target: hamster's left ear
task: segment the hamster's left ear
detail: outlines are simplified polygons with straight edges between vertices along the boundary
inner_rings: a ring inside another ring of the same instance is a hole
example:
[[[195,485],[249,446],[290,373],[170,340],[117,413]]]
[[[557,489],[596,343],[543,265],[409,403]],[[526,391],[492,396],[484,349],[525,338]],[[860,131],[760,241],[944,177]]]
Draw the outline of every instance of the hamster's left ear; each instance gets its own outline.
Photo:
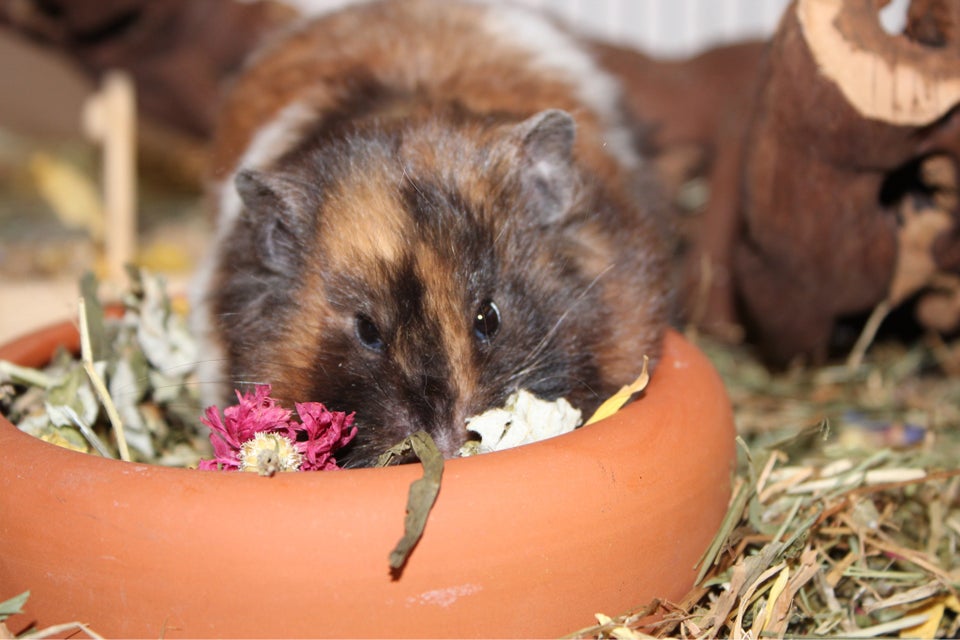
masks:
[[[557,222],[571,206],[575,191],[575,175],[572,156],[577,126],[572,116],[564,110],[552,109],[540,112],[517,125],[515,131],[520,143],[519,154],[521,169],[521,180],[524,188],[536,204],[543,223]]]

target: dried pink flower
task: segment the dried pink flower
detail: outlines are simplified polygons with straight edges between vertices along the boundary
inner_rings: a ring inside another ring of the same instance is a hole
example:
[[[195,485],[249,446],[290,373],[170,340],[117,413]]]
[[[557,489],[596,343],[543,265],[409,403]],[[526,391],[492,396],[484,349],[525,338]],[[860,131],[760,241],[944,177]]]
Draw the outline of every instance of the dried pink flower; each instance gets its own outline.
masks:
[[[215,456],[213,461],[201,461],[201,468],[234,470],[241,468],[240,449],[244,443],[254,438],[256,433],[284,430],[290,424],[292,412],[279,406],[275,400],[269,397],[271,389],[270,385],[259,385],[251,392],[244,394],[236,392],[238,403],[224,409],[222,420],[219,409],[215,406],[208,407],[201,421],[211,429],[210,440],[213,447]]]
[[[357,428],[353,423],[355,414],[328,411],[322,403],[308,402],[294,405],[303,424],[291,423],[291,428],[296,432],[289,435],[296,445],[297,450],[303,455],[302,470],[327,470],[338,469],[333,453],[350,442],[356,436]]]
[[[200,459],[198,463],[198,470],[220,470],[221,468],[220,464],[218,463],[216,459]]]
[[[290,440],[302,458],[299,470],[323,470],[338,469],[333,452],[350,442],[356,434],[357,428],[353,424],[354,414],[328,411],[321,403],[310,402],[297,404],[296,409],[303,424],[293,419],[293,412],[280,406],[276,400],[270,397],[271,386],[259,385],[251,392],[244,394],[237,392],[238,404],[223,409],[223,416],[215,405],[207,408],[201,421],[211,429],[210,440],[214,450],[214,459],[200,461],[198,468],[204,470],[237,470],[251,467],[244,464],[243,448],[260,434],[279,434]]]

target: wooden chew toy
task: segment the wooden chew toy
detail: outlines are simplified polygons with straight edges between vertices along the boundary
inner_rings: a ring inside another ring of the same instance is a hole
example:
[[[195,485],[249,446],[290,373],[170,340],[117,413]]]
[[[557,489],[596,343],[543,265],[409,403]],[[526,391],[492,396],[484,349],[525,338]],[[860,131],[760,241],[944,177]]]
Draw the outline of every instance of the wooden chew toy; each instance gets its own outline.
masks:
[[[707,290],[705,324],[743,324],[773,362],[784,363],[799,355],[820,359],[825,356],[832,329],[840,317],[867,312],[880,305],[878,317],[907,298],[934,285],[933,299],[921,306],[920,320],[937,329],[956,325],[960,314],[956,293],[945,298],[939,287],[956,282],[960,263],[956,199],[960,89],[960,4],[946,0],[915,0],[910,8],[905,32],[896,36],[883,31],[878,17],[885,0],[796,0],[787,10],[760,69],[754,111],[746,134],[741,171],[736,175],[738,203],[723,221],[709,208],[700,230],[722,227],[733,230],[721,239],[701,231],[690,260],[714,262],[713,272],[728,273],[733,285],[697,282],[698,264],[687,264],[689,295]]]

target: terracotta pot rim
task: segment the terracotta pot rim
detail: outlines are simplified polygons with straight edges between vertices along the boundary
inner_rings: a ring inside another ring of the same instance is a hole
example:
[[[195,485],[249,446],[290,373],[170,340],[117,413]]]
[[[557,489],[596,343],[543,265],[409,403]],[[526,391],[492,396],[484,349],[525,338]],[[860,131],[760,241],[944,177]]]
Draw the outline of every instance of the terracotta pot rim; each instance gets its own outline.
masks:
[[[79,350],[79,338],[75,325],[70,321],[62,321],[25,334],[0,346],[0,360],[7,360],[34,367],[43,367],[54,353],[47,353],[46,345],[53,343],[60,345],[76,354]],[[579,427],[571,433],[510,449],[475,456],[447,459],[444,464],[446,469],[457,469],[465,465],[482,465],[493,456],[513,458],[537,453],[541,447],[555,440],[573,446],[580,434],[623,422],[622,412],[629,416],[635,412],[638,401],[619,410],[618,414],[592,424]],[[27,442],[31,441],[51,455],[63,457],[64,462],[70,461],[87,465],[114,464],[131,465],[151,468],[157,473],[196,473],[198,469],[162,465],[144,462],[127,462],[117,459],[100,456],[93,452],[83,453],[67,449],[41,440],[20,431],[0,414],[0,425],[13,427]],[[341,469],[336,473],[376,473],[385,477],[389,473],[397,474],[396,469],[420,465],[415,463],[379,468],[363,468]],[[274,476],[286,478],[293,482],[323,482],[329,473],[288,473]],[[227,476],[246,477],[255,474],[216,472]],[[683,339],[674,330],[668,330],[669,340]]]

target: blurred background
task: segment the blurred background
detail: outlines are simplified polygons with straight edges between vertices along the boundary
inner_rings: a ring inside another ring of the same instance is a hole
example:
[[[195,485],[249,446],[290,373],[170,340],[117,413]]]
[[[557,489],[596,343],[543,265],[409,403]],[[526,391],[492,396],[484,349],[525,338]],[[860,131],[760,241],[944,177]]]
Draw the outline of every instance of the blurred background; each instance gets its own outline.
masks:
[[[0,157],[0,310],[0,342],[45,322],[74,316],[77,277],[88,268],[109,277],[105,253],[106,238],[116,223],[105,221],[103,149],[83,123],[105,67],[125,54],[104,49],[99,42],[121,32],[140,3],[134,0],[82,0],[69,3],[52,0],[0,0]],[[173,128],[147,116],[138,118],[135,125],[136,179],[132,192],[133,246],[126,249],[137,263],[168,275],[175,292],[184,290],[198,258],[203,253],[209,229],[202,212],[203,132],[204,109],[194,109],[195,113],[173,115],[183,126]],[[554,12],[586,32],[636,47],[652,56],[669,59],[691,56],[716,45],[769,36],[788,0],[525,0],[529,4]],[[139,47],[148,59],[161,59],[165,45],[181,47],[186,52],[149,69],[161,81],[172,74],[193,74],[200,89],[209,78],[191,66],[189,39],[213,38],[225,58],[238,58],[224,34],[257,32],[257,20],[265,24],[277,17],[276,2],[245,5],[272,5],[244,22],[225,26],[223,33],[184,33],[171,23],[169,38],[161,36]],[[343,0],[291,0],[298,10],[311,13],[327,11],[348,3]],[[895,31],[909,1],[892,2],[881,18]],[[194,12],[213,10],[229,0],[205,0],[187,5]],[[150,7],[156,15],[170,14],[182,3],[171,0]],[[96,12],[113,11],[114,22],[93,23]],[[152,96],[137,95],[136,99],[150,101]]]

